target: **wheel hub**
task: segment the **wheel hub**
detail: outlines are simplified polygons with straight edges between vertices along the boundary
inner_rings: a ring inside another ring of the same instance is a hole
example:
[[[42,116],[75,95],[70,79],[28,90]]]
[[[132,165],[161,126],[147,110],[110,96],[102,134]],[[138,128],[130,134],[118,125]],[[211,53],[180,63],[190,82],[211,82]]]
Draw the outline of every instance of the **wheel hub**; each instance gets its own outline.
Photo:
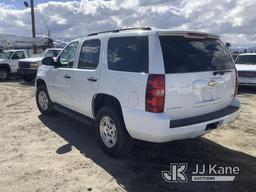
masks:
[[[47,94],[43,91],[41,91],[38,96],[38,101],[41,108],[46,111],[48,108],[49,100]]]
[[[113,121],[110,117],[106,116],[102,118],[100,122],[100,133],[102,140],[107,147],[111,148],[115,146],[117,139],[117,132],[116,127]]]

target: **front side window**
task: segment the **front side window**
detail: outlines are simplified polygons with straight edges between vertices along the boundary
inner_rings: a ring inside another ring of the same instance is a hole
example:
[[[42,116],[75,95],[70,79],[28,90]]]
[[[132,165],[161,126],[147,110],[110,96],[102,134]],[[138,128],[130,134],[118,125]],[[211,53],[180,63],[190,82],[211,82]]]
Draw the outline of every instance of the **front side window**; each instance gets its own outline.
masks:
[[[84,42],[81,49],[79,61],[78,66],[78,68],[83,69],[94,69],[98,66],[100,55],[100,47],[101,45],[100,40],[96,39],[94,40],[88,40]]]
[[[138,36],[136,37],[120,37],[110,38],[108,44],[108,68],[112,70],[120,71],[135,72],[139,72],[139,73],[143,72],[147,73],[148,71],[149,50],[148,49],[148,37],[146,36]]]
[[[76,54],[77,49],[79,44],[78,42],[73,42],[71,43],[64,49],[59,58],[59,61],[60,67],[71,68],[73,67]]]
[[[16,60],[17,59],[21,59],[25,58],[25,56],[23,52],[21,51],[17,51],[19,52],[15,52],[12,57],[12,59]]]
[[[236,63],[237,64],[247,64],[256,65],[256,55],[241,55],[237,58]]]

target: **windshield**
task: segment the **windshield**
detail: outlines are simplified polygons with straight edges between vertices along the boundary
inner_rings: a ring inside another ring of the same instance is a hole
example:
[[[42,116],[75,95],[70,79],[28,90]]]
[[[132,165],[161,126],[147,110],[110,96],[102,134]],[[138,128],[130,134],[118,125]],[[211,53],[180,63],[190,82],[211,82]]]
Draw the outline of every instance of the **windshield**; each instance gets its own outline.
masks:
[[[10,59],[10,57],[11,57],[13,52],[11,51],[7,52],[3,52],[1,55],[0,53],[0,59]]]
[[[46,51],[43,55],[43,57],[57,57],[61,50],[50,50]]]
[[[251,64],[255,65],[256,63],[256,55],[242,55],[238,57],[236,61],[236,64]]]
[[[234,65],[231,57],[227,50],[223,45],[223,44],[220,40],[207,38],[205,39],[193,39],[187,38],[180,36],[160,36],[160,41],[162,49],[164,61],[165,69],[165,73],[178,73],[195,72],[210,71],[221,70],[234,69]]]

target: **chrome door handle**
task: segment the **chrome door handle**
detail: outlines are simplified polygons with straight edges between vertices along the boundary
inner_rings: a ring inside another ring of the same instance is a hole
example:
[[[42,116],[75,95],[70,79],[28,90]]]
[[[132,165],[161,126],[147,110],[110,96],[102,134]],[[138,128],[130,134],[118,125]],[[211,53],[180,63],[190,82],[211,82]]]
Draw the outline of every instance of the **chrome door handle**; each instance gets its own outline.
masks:
[[[88,81],[97,82],[97,78],[93,77],[89,77],[91,78],[87,78]]]

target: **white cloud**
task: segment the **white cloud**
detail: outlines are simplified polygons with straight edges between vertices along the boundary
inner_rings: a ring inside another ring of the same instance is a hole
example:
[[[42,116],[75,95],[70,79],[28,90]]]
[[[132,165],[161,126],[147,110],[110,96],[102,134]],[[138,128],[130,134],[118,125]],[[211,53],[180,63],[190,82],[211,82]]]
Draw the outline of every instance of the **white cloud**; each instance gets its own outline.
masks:
[[[36,29],[38,33],[46,33],[45,21],[55,37],[73,38],[85,35],[90,32],[126,27],[139,26],[149,26],[166,29],[177,30],[196,30],[214,33],[222,36],[225,41],[229,41],[235,46],[255,46],[256,40],[256,14],[254,13],[256,9],[256,0],[81,0],[81,5],[78,1],[58,2],[50,1],[36,6],[36,20],[37,24]],[[16,10],[11,6],[5,5],[0,3],[0,33],[31,35],[29,9],[23,10]]]

